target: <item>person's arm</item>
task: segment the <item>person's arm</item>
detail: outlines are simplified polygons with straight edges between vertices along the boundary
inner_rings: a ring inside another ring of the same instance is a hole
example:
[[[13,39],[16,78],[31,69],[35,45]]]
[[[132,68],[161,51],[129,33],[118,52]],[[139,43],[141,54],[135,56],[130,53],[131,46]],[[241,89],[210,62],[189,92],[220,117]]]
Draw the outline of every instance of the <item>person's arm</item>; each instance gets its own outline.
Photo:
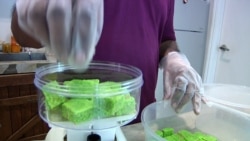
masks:
[[[15,5],[13,8],[12,14],[11,25],[11,29],[13,36],[18,44],[23,47],[30,47],[37,48],[41,48],[42,46],[39,42],[26,33],[19,27],[18,23],[18,19]]]
[[[172,40],[167,40],[169,41],[166,41],[162,43],[161,43],[160,47],[159,60],[160,61],[162,61],[160,60],[170,52],[175,51],[179,52],[179,51],[176,41]]]

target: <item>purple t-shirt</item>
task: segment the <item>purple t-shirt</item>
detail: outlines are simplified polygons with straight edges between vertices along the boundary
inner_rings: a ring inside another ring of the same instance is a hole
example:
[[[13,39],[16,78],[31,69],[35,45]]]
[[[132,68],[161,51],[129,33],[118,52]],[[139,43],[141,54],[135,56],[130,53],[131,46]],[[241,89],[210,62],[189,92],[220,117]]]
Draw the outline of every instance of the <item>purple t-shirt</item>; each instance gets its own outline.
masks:
[[[175,40],[175,36],[173,26],[173,22],[174,0],[104,0],[104,24],[102,34],[97,46],[95,55],[94,60],[110,61],[132,65],[139,68],[143,73],[143,77],[144,83],[142,89],[141,97],[140,112],[137,118],[134,122],[135,123],[140,121],[141,112],[143,108],[149,104],[155,101],[155,91],[157,79],[159,58],[159,47],[161,43],[167,40]]]

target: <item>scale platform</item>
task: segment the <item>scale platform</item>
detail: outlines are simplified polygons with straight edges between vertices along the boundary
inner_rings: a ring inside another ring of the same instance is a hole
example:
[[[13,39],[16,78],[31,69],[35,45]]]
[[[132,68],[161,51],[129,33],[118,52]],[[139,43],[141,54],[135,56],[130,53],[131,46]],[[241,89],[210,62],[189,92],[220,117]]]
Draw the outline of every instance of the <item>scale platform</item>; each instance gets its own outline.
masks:
[[[54,127],[50,129],[45,139],[46,140],[32,140],[35,141],[67,141],[66,134],[66,130],[62,128],[56,127]],[[116,133],[115,136],[115,140],[113,141],[127,141],[126,137],[124,135],[120,127],[117,127]]]

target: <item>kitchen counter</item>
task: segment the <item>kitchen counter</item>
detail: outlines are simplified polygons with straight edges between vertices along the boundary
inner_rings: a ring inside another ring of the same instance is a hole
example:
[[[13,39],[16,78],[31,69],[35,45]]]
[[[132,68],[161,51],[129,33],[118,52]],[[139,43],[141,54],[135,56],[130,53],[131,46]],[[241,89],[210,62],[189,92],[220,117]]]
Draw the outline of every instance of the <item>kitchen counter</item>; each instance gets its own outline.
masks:
[[[26,73],[35,72],[37,68],[39,68],[41,66],[53,63],[56,63],[57,61],[53,54],[50,54],[48,50],[45,48],[37,49],[33,49],[29,48],[28,50],[32,52],[30,53],[45,53],[46,57],[47,60],[40,60],[22,61],[0,61],[0,74],[9,74]],[[1,51],[0,54],[2,53]]]

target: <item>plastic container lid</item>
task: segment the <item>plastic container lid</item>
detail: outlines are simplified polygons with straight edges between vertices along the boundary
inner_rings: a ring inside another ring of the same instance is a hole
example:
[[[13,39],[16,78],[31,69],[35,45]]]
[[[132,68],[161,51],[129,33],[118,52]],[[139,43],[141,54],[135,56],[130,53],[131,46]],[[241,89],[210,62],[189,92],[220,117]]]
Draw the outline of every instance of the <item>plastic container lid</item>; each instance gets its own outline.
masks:
[[[205,96],[208,100],[214,102],[235,108],[242,111],[246,112],[250,114],[250,87],[238,85],[222,84],[204,84]]]

